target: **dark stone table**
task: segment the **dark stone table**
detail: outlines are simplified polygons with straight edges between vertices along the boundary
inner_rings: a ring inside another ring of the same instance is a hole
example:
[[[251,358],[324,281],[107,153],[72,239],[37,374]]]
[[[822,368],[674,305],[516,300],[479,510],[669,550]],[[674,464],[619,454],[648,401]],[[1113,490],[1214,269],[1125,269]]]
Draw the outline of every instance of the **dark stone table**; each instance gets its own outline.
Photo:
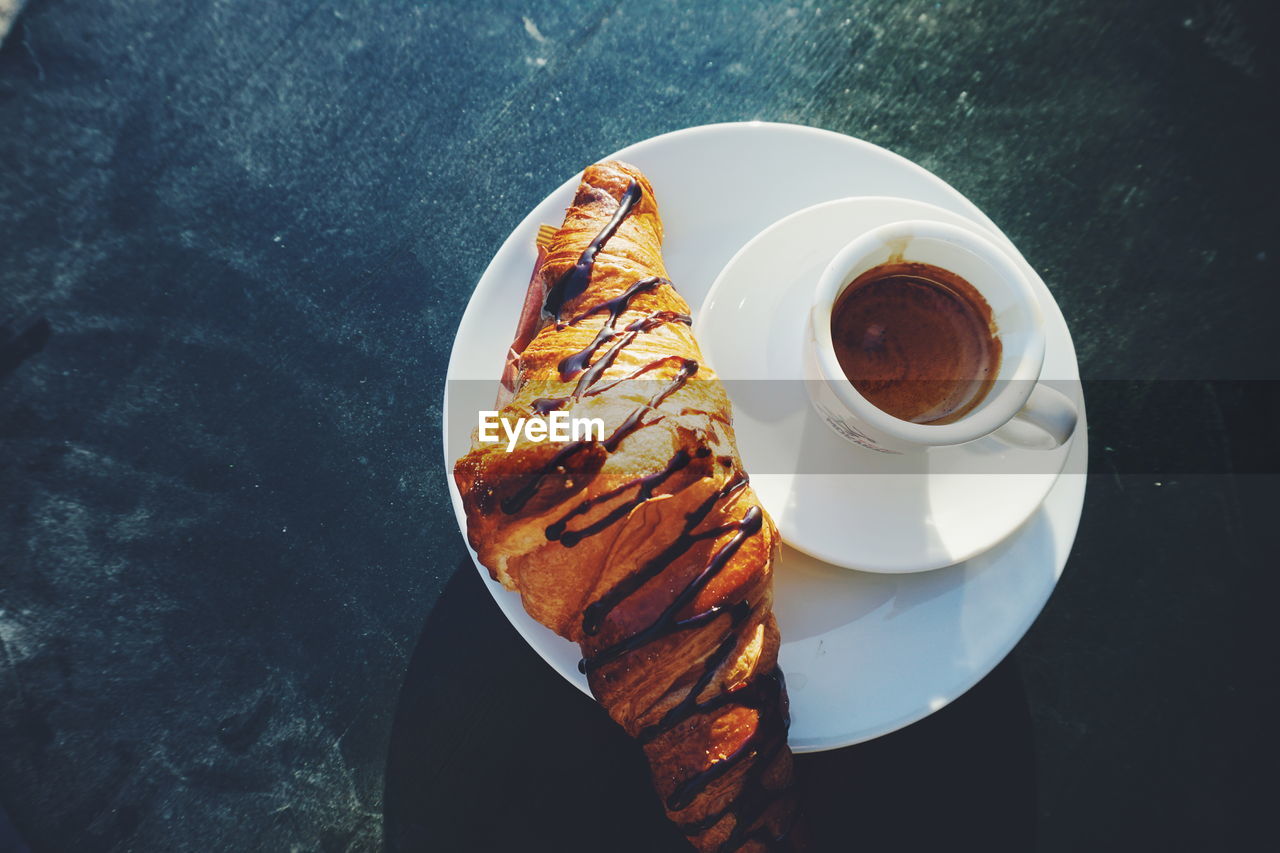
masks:
[[[1029,635],[989,677],[948,709],[891,737],[799,761],[820,850],[1242,850],[1274,793],[1276,549],[1264,541],[1277,516],[1277,316],[1276,28],[1267,3],[1189,0],[848,3],[353,2],[307,3],[32,0],[0,52],[0,816],[0,851],[415,850],[678,851],[633,750],[596,708],[539,661],[494,608],[469,562],[449,508],[439,449],[443,373],[456,322],[487,260],[530,206],[584,164],[630,142],[686,125],[755,118],[805,123],[860,136],[913,158],[970,196],[1010,235],[1055,291],[1075,337],[1090,403],[1092,474],[1079,538],[1061,585]]]

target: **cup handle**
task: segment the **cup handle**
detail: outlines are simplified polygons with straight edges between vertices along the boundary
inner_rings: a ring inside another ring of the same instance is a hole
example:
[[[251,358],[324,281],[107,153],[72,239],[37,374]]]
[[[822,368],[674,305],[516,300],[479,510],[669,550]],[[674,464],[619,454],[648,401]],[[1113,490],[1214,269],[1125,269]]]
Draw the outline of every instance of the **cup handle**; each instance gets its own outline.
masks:
[[[1048,450],[1058,448],[1070,439],[1078,423],[1078,413],[1075,405],[1065,394],[1039,381],[1032,391],[1025,405],[1009,422],[992,434],[1006,443],[1020,448]]]

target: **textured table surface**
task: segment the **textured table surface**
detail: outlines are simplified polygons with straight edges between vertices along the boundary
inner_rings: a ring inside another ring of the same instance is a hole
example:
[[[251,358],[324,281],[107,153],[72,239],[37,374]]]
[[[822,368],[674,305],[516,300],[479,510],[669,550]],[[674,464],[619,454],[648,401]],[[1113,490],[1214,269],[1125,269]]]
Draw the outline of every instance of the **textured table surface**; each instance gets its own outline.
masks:
[[[627,740],[524,645],[483,592],[451,516],[438,449],[443,373],[457,320],[486,261],[531,206],[584,164],[635,140],[680,127],[742,118],[800,122],[862,137],[913,158],[968,195],[1013,239],[1055,292],[1074,335],[1090,401],[1092,473],[1079,540],[1060,587],[1027,637],[993,674],[950,708],[891,737],[800,761],[814,832],[827,850],[1035,850],[1239,849],[1273,790],[1275,550],[1264,542],[1276,516],[1277,257],[1275,24],[1258,4],[1214,0],[778,3],[321,2],[31,0],[0,52],[0,851],[409,850],[678,851]]]

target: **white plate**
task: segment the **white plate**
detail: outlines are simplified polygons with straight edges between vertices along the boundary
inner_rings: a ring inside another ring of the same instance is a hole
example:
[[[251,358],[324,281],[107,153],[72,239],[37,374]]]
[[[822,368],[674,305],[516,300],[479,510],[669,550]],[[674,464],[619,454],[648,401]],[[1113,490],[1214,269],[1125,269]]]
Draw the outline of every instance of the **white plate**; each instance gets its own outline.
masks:
[[[924,571],[951,565],[989,549],[1021,525],[1044,499],[1066,462],[1070,444],[1050,450],[1016,448],[993,438],[903,455],[878,453],[852,445],[832,431],[812,408],[802,380],[804,338],[812,294],[823,268],[851,239],[882,224],[911,219],[937,220],[964,227],[1005,244],[1030,279],[1046,313],[1057,310],[1047,288],[1006,237],[948,210],[908,199],[864,196],[827,202],[794,213],[759,233],[724,267],[697,315],[696,333],[705,358],[728,386],[739,448],[753,485],[789,545],[836,566],[888,573]],[[1050,363],[1072,361],[1070,339],[1063,324],[1049,324],[1045,338]]]
[[[880,736],[938,710],[973,685],[1007,654],[1039,613],[1062,571],[1078,526],[1085,485],[1085,471],[1087,441],[1083,412],[1065,472],[1026,524],[993,550],[959,565],[924,574],[874,575],[833,567],[786,547],[776,576],[775,609],[783,636],[781,663],[787,677],[792,711],[791,746],[800,753],[835,748]],[[995,226],[959,193],[925,170],[877,146],[838,134],[799,126],[752,122],[694,127],[645,140],[612,155],[637,164],[651,178],[666,227],[665,261],[672,278],[691,305],[700,305],[719,271],[751,237],[782,217],[815,204],[852,195],[889,195],[935,204],[994,230]],[[534,239],[539,223],[559,223],[581,175],[574,175],[532,210],[502,245],[481,278],[459,324],[448,370],[442,423],[446,474],[468,445],[477,408],[490,404],[535,258]],[[571,683],[587,693],[576,647],[527,617],[517,595],[488,580],[487,570],[476,564],[501,610],[535,650]],[[1075,379],[1075,354],[1069,349],[1045,364],[1047,377]],[[447,477],[458,525],[466,525],[460,496],[451,476]],[[1054,307],[1046,312],[1046,323],[1066,332],[1062,314]],[[487,399],[477,400],[473,388],[483,388]]]

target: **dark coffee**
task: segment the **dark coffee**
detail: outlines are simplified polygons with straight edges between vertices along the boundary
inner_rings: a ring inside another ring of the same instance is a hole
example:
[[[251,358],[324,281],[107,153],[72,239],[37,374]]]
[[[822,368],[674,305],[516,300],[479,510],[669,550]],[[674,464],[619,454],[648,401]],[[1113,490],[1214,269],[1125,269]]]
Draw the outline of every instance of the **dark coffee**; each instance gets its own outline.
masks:
[[[1001,347],[988,303],[970,283],[948,271],[925,263],[905,262],[883,264],[858,276],[837,299],[830,320],[835,354],[845,375],[865,398],[882,410],[900,419],[923,424],[947,424],[962,418],[985,398],[1000,367]]]

